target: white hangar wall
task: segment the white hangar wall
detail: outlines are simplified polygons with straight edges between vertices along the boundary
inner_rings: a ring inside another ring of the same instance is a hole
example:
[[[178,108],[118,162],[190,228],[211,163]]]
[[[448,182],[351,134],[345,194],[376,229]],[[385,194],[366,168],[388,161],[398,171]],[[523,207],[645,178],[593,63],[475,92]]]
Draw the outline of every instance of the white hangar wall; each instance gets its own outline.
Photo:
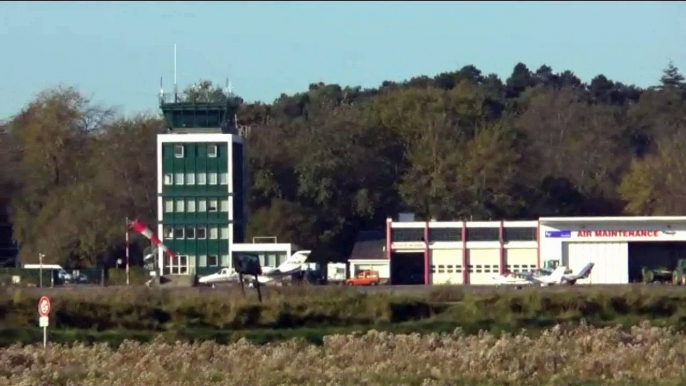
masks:
[[[579,218],[539,218],[539,232],[541,265],[550,260],[565,266],[577,273],[587,263],[593,262],[595,265],[588,279],[580,280],[577,284],[629,284],[630,258],[630,243],[644,243],[649,242],[666,244],[676,242],[686,242],[686,217],[584,217]],[[669,252],[660,250],[659,246],[651,252],[656,260]]]

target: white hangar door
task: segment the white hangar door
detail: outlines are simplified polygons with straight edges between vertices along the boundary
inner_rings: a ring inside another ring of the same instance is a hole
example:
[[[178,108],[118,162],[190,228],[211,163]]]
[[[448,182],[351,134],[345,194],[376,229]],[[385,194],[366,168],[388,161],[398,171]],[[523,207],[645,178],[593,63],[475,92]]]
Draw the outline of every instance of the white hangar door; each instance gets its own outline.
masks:
[[[624,242],[613,243],[609,242],[605,243],[573,243],[563,243],[563,250],[562,265],[566,266],[571,269],[573,274],[577,273],[587,264],[593,262],[595,264],[589,278],[577,281],[577,284],[628,284],[628,243]]]
[[[506,270],[510,272],[527,272],[534,271],[537,267],[538,256],[536,248],[512,248],[510,249],[505,249]]]
[[[430,284],[463,284],[462,249],[444,249],[446,250],[433,249],[431,250],[430,271]]]
[[[493,277],[500,275],[500,250],[496,248],[491,249],[469,249],[467,254],[468,256],[469,280],[469,284],[482,285],[486,285],[495,284]]]

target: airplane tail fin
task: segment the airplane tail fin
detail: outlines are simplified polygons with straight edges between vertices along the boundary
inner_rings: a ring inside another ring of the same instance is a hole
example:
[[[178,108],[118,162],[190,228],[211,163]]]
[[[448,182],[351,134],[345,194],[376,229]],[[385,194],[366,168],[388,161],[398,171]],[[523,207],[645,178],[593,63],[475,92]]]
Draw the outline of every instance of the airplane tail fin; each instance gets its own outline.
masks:
[[[578,274],[574,276],[578,279],[584,279],[589,277],[591,273],[594,263],[589,263],[580,270]]]
[[[291,255],[287,260],[278,267],[278,270],[283,271],[287,271],[293,268],[293,267],[300,266],[305,263],[309,256],[311,251],[297,251]]]

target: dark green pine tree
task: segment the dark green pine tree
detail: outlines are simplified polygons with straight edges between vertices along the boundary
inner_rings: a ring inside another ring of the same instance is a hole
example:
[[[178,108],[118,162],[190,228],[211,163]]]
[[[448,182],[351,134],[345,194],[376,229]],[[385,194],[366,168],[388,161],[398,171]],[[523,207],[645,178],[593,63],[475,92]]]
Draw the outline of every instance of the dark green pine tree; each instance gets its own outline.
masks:
[[[670,89],[677,88],[682,90],[686,90],[686,83],[684,83],[684,77],[679,71],[677,67],[670,61],[667,68],[663,70],[663,74],[660,80],[662,89]]]
[[[506,80],[506,86],[508,97],[512,98],[516,98],[522,92],[526,89],[535,85],[536,81],[533,77],[528,67],[524,64],[520,62],[514,67],[512,75]]]

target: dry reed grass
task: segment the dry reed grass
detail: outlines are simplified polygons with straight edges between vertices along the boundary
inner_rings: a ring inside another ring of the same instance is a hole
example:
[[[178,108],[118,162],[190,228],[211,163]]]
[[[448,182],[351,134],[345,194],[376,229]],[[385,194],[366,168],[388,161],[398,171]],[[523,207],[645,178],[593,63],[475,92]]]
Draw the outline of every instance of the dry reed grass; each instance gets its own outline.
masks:
[[[558,326],[533,338],[523,333],[515,336],[507,335],[497,338],[487,333],[468,336],[459,331],[444,335],[397,335],[375,332],[345,336],[328,336],[321,347],[308,345],[300,340],[257,346],[243,341],[229,345],[219,345],[213,342],[166,344],[160,341],[149,344],[127,342],[115,350],[103,345],[54,345],[44,351],[40,346],[13,346],[0,352],[0,385],[23,385],[166,386],[243,385],[247,386],[276,385],[587,385],[647,385],[655,386],[684,384],[686,380],[686,341],[681,333],[644,324],[625,331],[615,328],[592,328],[584,325],[568,330]]]

